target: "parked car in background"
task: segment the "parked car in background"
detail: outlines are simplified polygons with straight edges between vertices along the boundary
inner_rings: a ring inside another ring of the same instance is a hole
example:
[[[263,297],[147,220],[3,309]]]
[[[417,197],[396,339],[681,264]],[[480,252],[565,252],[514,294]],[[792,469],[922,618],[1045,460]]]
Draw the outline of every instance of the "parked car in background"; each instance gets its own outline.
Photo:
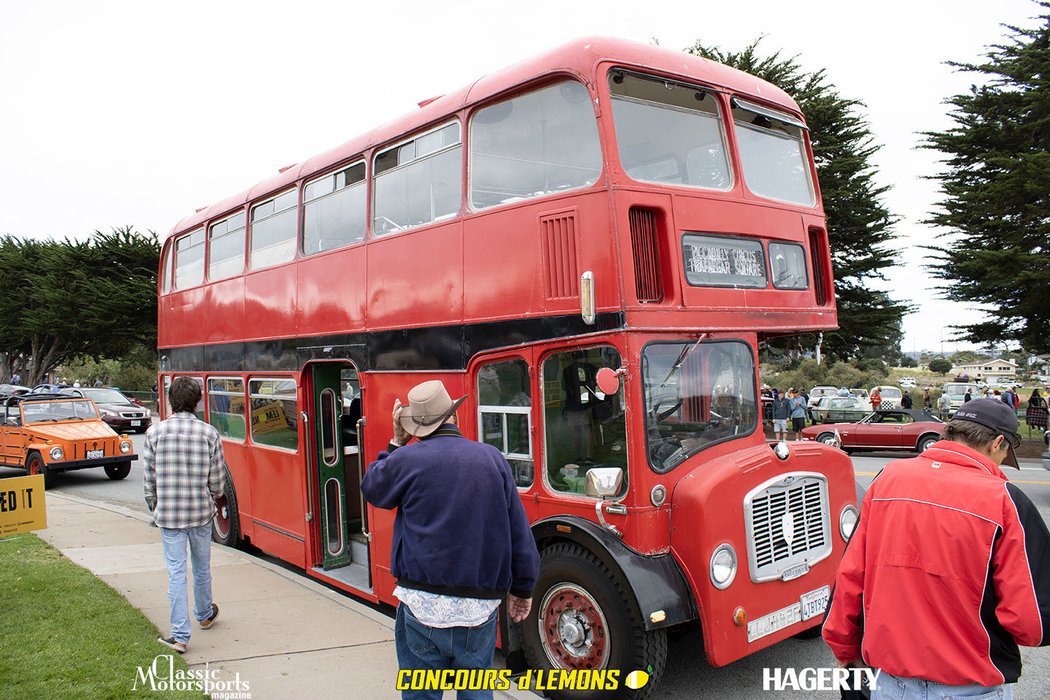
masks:
[[[979,391],[979,386],[975,383],[953,382],[943,384],[942,390],[942,394],[948,396],[949,402],[949,414],[953,414],[964,402],[967,391],[971,392],[971,398],[981,398],[982,394]]]
[[[3,414],[0,423],[0,465],[25,469],[28,474],[39,474],[45,476],[45,489],[53,485],[53,476],[56,472],[101,467],[110,479],[119,480],[127,477],[131,469],[131,462],[137,458],[131,440],[124,436],[120,436],[101,419],[95,406],[90,399],[61,394],[31,394],[8,397],[3,403]]]
[[[21,395],[30,393],[30,389],[21,385],[9,384],[0,384],[0,398],[6,398],[12,396]]]
[[[891,409],[872,412],[859,421],[815,425],[804,428],[802,432],[803,439],[813,440],[829,444],[841,443],[841,449],[849,451],[874,450],[896,450],[922,452],[943,436],[944,423],[930,414],[915,409]]]
[[[905,388],[917,388],[917,383],[915,379],[910,377],[900,379],[900,387]]]
[[[812,410],[820,399],[837,395],[838,388],[833,386],[815,386],[810,390],[808,402],[806,408],[807,418],[811,421],[815,420],[813,415]]]
[[[869,394],[867,390],[862,388],[856,388],[854,389],[849,389],[850,395],[854,396],[863,400],[868,401],[870,406]]]
[[[73,396],[81,396],[93,400],[103,420],[117,432],[139,432],[144,433],[151,426],[151,411],[114,388],[108,387],[97,388],[89,387],[63,389],[61,393]]]
[[[811,410],[812,417],[814,423],[830,423],[858,421],[871,412],[870,403],[853,396],[842,397],[838,396],[825,396],[819,400]]]
[[[835,396],[839,388],[832,386],[814,386],[809,393],[809,401],[808,405],[811,407],[816,405],[817,401],[826,396]]]
[[[39,384],[33,387],[31,393],[38,394],[42,393],[45,394],[59,393],[63,389],[67,387],[67,385],[62,384],[42,383],[44,384]]]
[[[869,399],[871,392],[878,388],[882,399],[880,408],[884,409],[895,408],[900,408],[903,394],[899,388],[892,386],[875,386],[869,392]]]

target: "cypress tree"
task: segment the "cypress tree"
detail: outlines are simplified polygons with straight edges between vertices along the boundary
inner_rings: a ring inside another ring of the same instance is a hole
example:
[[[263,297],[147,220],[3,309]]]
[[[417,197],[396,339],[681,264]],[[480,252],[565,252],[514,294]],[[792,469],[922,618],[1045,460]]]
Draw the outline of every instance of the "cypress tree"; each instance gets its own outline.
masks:
[[[1050,3],[1040,2],[1039,26],[1027,30],[1009,25],[1005,43],[990,48],[984,63],[949,63],[957,69],[981,77],[981,83],[947,100],[954,125],[943,132],[925,132],[924,147],[943,153],[945,170],[936,176],[943,196],[927,223],[941,227],[940,245],[930,246],[935,261],[928,269],[945,283],[942,289],[947,299],[974,304],[987,311],[987,320],[959,327],[963,339],[979,344],[1015,340],[1032,353],[1050,352],[1050,152],[1050,14]]]

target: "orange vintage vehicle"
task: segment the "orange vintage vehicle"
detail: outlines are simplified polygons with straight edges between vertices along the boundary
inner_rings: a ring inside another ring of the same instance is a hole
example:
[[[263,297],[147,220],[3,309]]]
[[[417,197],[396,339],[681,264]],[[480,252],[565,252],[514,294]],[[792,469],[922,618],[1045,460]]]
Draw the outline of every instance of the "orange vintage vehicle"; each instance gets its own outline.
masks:
[[[51,488],[55,472],[101,467],[110,479],[118,480],[128,477],[133,459],[137,459],[131,440],[125,435],[119,435],[102,420],[94,403],[90,399],[54,394],[28,394],[5,399],[3,420],[0,424],[0,462],[3,466],[24,468],[30,474],[45,475],[45,488]]]

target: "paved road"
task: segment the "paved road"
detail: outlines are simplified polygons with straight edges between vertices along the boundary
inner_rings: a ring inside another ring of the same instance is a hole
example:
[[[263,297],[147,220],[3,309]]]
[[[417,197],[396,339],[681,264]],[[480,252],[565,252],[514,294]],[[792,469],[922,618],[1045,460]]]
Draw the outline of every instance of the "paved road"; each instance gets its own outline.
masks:
[[[721,668],[712,667],[704,661],[703,642],[697,629],[677,630],[671,637],[668,667],[658,698],[724,698],[730,700],[748,700],[766,696],[780,700],[800,698],[839,698],[839,692],[763,692],[764,669],[828,668],[834,666],[834,659],[822,641],[792,639]],[[141,486],[143,466],[136,460],[128,478],[122,481],[110,481],[99,469],[60,474],[56,489],[84,498],[122,505],[144,511]],[[1024,672],[1015,695],[1016,700],[1041,700],[1050,697],[1050,647],[1038,649],[1022,649]],[[1019,473],[1007,468],[1008,476],[1023,489],[1039,509],[1045,521],[1050,522],[1050,473],[1033,462],[1027,462]],[[853,456],[855,470],[861,483],[867,485],[886,462],[894,458],[892,454]],[[0,477],[21,474],[18,470],[0,468]],[[138,453],[141,447],[142,436],[132,437]]]

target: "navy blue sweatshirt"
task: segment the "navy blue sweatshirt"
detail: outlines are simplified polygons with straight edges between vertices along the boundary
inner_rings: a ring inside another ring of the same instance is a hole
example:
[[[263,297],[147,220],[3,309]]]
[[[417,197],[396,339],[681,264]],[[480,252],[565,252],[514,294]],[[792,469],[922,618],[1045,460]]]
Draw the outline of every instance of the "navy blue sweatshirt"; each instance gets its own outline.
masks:
[[[432,436],[392,451],[382,451],[368,469],[361,486],[364,497],[377,508],[396,509],[391,560],[393,574],[404,587],[451,596],[501,600],[508,591],[519,598],[530,598],[538,574],[539,556],[509,464],[497,448],[463,438],[455,427],[447,423]]]

